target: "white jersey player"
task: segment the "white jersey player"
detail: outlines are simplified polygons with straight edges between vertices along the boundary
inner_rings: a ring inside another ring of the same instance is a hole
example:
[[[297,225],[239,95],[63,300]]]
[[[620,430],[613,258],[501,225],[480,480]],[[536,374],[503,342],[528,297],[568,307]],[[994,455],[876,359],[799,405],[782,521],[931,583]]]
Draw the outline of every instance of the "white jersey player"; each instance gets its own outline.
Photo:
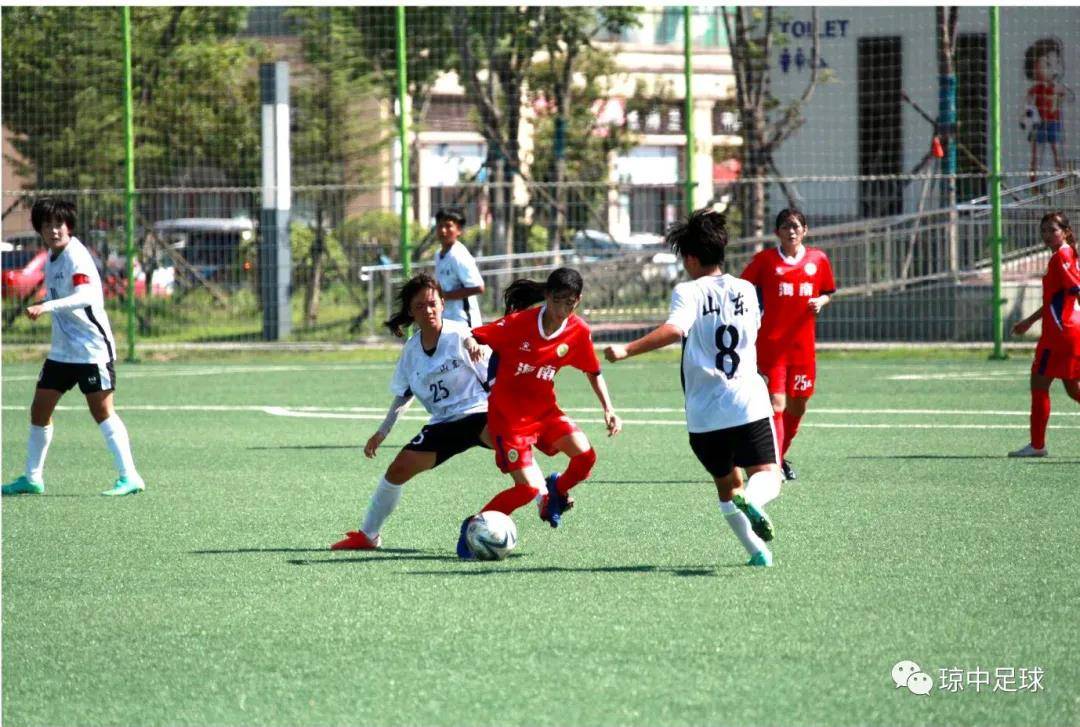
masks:
[[[346,532],[346,537],[330,546],[335,550],[365,550],[378,548],[382,541],[380,533],[383,524],[396,507],[402,493],[402,485],[419,473],[436,467],[450,458],[475,446],[492,447],[487,428],[487,401],[489,382],[489,360],[485,350],[475,342],[467,325],[443,318],[443,299],[437,281],[429,275],[421,274],[409,280],[400,292],[401,310],[386,324],[397,335],[402,335],[402,326],[415,323],[419,330],[405,344],[391,380],[390,390],[394,397],[385,420],[364,446],[365,456],[372,458],[402,412],[409,407],[415,397],[431,415],[429,422],[399,452],[377,484],[360,530]]]
[[[115,387],[115,343],[105,310],[100,275],[89,250],[71,233],[76,221],[75,205],[66,201],[44,197],[34,204],[31,214],[33,226],[42,239],[49,256],[45,266],[46,302],[29,306],[26,314],[33,321],[46,313],[51,314],[51,347],[40,374],[31,408],[31,419],[26,467],[23,475],[3,487],[3,494],[40,494],[44,492],[43,472],[45,459],[53,434],[52,413],[63,394],[78,384],[113,456],[119,475],[112,488],[101,494],[126,495],[143,491],[146,485],[134,466],[127,429],[113,408],[113,394]]]
[[[761,313],[754,285],[722,272],[727,239],[726,224],[723,214],[701,209],[668,231],[666,240],[681,257],[692,280],[676,285],[667,322],[627,345],[609,346],[604,353],[611,363],[681,341],[683,345],[682,372],[687,423],[691,448],[715,481],[723,515],[751,557],[749,566],[771,566],[773,557],[765,543],[773,538],[773,526],[762,507],[779,493],[780,481],[770,399],[766,385],[757,370],[755,346]],[[736,466],[745,468],[750,479],[743,490]]]
[[[443,293],[445,306],[443,318],[462,322],[471,327],[476,327],[482,324],[479,306],[479,296],[485,291],[483,280],[475,260],[466,247],[458,241],[465,225],[464,215],[457,209],[439,210],[436,216],[436,232],[441,246],[435,257],[435,268],[436,278]]]

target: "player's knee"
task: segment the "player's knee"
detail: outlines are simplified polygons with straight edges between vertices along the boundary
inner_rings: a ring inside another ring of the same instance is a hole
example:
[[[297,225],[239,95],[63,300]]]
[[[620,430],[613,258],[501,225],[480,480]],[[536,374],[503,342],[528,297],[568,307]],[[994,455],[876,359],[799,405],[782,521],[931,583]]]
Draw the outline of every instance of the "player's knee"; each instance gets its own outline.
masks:
[[[384,477],[393,484],[403,485],[413,477],[426,469],[423,465],[415,460],[401,457],[397,457],[389,466]]]

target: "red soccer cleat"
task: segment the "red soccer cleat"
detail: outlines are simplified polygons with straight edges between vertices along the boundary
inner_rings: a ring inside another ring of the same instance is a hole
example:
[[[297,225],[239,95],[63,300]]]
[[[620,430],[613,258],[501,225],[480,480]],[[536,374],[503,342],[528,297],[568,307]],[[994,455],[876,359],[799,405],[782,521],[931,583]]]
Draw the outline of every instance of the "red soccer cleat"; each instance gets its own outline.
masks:
[[[359,531],[350,531],[346,533],[346,537],[330,546],[330,550],[369,550],[378,549],[382,544],[381,535],[376,535],[373,541],[367,535]]]

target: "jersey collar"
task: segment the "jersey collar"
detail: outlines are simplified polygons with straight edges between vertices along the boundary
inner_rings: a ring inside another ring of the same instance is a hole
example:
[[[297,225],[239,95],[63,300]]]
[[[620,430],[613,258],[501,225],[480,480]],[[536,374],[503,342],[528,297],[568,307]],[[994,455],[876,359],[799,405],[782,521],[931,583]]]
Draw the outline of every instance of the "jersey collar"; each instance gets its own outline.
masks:
[[[798,264],[805,256],[807,249],[806,245],[802,244],[798,253],[793,257],[788,257],[784,254],[782,246],[778,243],[776,247],[776,251],[784,263],[790,265]]]
[[[545,335],[542,321],[544,312],[546,311],[546,303],[540,307],[538,316],[537,317],[537,323],[539,336],[544,340],[551,340],[559,336],[565,329],[569,321],[569,316],[550,336]]]

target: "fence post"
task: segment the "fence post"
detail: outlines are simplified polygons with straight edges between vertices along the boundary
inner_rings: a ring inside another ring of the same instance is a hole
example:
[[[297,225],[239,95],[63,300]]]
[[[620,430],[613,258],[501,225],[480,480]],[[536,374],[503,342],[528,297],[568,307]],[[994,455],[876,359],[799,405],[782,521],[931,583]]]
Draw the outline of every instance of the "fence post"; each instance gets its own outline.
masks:
[[[693,85],[692,35],[691,24],[692,6],[683,6],[684,35],[684,65],[685,103],[684,118],[686,151],[685,158],[685,203],[688,217],[695,209],[694,194],[696,186],[694,176],[696,145],[693,120],[694,116]]]
[[[409,110],[407,104],[407,79],[405,17],[405,7],[398,5],[396,9],[396,28],[397,84],[399,111],[399,134],[401,150],[401,226],[400,255],[403,279],[407,280],[411,276],[410,206],[411,196],[408,129],[409,125]]]
[[[282,340],[291,333],[291,312],[290,299],[292,271],[290,234],[291,182],[291,163],[289,151],[289,70],[287,62],[265,63],[260,66],[260,77],[262,101],[262,205],[260,231],[260,284],[262,289],[263,321],[262,335],[265,340]]]
[[[135,337],[136,333],[136,314],[134,260],[135,253],[134,236],[135,215],[134,210],[135,187],[134,168],[133,100],[131,35],[130,22],[130,7],[124,6],[121,10],[123,45],[124,102],[123,113],[125,148],[125,191],[124,196],[125,218],[125,236],[127,291],[127,322],[128,348],[127,361],[132,362],[136,361]]]
[[[1005,302],[1002,296],[1002,255],[1003,235],[1001,211],[1001,148],[1000,45],[999,7],[992,5],[989,9],[990,53],[989,83],[991,176],[990,180],[991,230],[990,238],[992,261],[992,319],[993,351],[990,358],[995,361],[1007,358],[1003,346],[1003,319],[1002,308]]]

